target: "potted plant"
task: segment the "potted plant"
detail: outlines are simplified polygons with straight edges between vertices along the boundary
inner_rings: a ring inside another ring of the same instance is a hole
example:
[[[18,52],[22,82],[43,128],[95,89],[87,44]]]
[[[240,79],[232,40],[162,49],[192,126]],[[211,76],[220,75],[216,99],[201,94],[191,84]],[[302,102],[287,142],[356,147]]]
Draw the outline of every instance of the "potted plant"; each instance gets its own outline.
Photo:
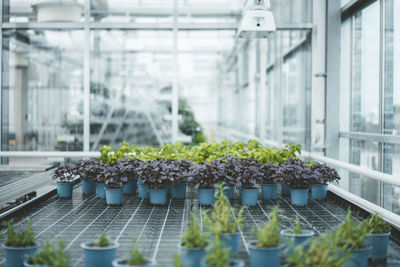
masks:
[[[340,177],[335,169],[329,167],[324,164],[317,163],[313,163],[310,168],[313,173],[313,177],[314,183],[311,187],[311,195],[312,199],[317,200],[325,200],[327,195],[327,191],[328,183],[336,181],[336,182],[340,180]]]
[[[144,254],[138,249],[136,245],[136,241],[134,239],[130,255],[128,259],[115,259],[113,262],[113,266],[116,267],[132,266],[149,267],[155,267],[156,265],[155,261],[151,261],[147,259],[146,258]]]
[[[257,241],[250,243],[249,245],[250,265],[254,267],[263,266],[267,263],[271,267],[280,266],[280,256],[282,247],[281,244],[280,226],[277,214],[277,210],[276,206],[270,214],[270,221],[257,230],[253,230],[253,233],[257,236]]]
[[[214,242],[208,253],[208,254],[205,260],[203,260],[202,266],[217,267],[244,267],[244,263],[243,261],[232,258],[231,257],[231,251],[226,247],[224,245],[221,241],[219,235],[217,234],[214,239]]]
[[[256,185],[263,177],[263,173],[261,170],[261,164],[257,160],[249,158],[245,158],[240,160],[240,173],[238,176],[240,177],[240,181],[238,184],[241,188],[241,200],[243,205],[251,206],[255,206],[258,202],[258,198],[259,188],[256,187]]]
[[[185,199],[186,195],[187,184],[187,180],[186,178],[189,174],[189,170],[191,166],[191,162],[187,160],[183,159],[180,160],[169,160],[171,161],[171,165],[168,169],[168,175],[171,179],[172,177],[171,186],[171,198],[174,199]]]
[[[119,159],[116,164],[119,166],[120,171],[121,175],[127,177],[127,182],[124,184],[123,189],[123,194],[128,195],[133,195],[136,193],[137,189],[137,182],[135,178],[136,176],[136,169],[139,165],[140,164],[140,160],[136,158],[132,158],[134,159]]]
[[[193,179],[191,182],[198,191],[198,200],[199,204],[204,205],[212,205],[214,202],[214,198],[215,190],[214,186],[215,182],[215,175],[217,172],[216,165],[215,161],[212,161],[208,163],[198,164],[193,164],[190,168],[190,172]]]
[[[61,239],[59,242],[59,247],[57,250],[52,247],[49,241],[46,241],[45,247],[44,247],[42,251],[35,255],[31,255],[28,259],[24,261],[24,266],[26,267],[43,266],[48,266],[67,267],[68,265],[68,257],[65,253],[63,249],[64,249],[63,242]]]
[[[142,162],[138,169],[138,173],[140,177],[144,184],[146,184],[149,188],[150,203],[156,205],[165,205],[167,201],[167,192],[170,182],[172,178],[168,177],[168,172],[171,167],[171,165],[163,159],[155,159],[157,160]]]
[[[363,223],[367,233],[366,235],[365,242],[371,246],[370,258],[374,260],[382,260],[386,258],[390,234],[390,225],[383,220],[376,214],[371,216]]]
[[[35,238],[34,234],[31,230],[32,221],[29,219],[28,224],[26,229],[19,232],[14,230],[12,226],[10,220],[7,224],[8,231],[5,240],[4,244],[2,245],[5,252],[6,266],[9,267],[18,267],[22,266],[26,256],[29,255],[35,254],[37,250],[37,247],[35,243]]]
[[[124,184],[128,183],[128,178],[125,171],[123,169],[123,164],[118,162],[113,165],[108,165],[107,167],[102,169],[105,180],[106,188],[106,203],[109,205],[121,205],[123,200],[123,188]]]
[[[214,236],[218,235],[223,243],[227,245],[230,248],[232,255],[237,255],[239,251],[239,245],[240,235],[238,232],[238,228],[242,225],[245,220],[243,216],[244,206],[237,212],[236,212],[231,208],[229,200],[226,197],[223,192],[223,184],[219,184],[218,189],[215,195],[216,200],[213,206],[210,217],[206,211],[203,211],[203,219],[204,223],[209,230]]]
[[[342,248],[338,247],[337,241],[331,238],[330,239],[330,235],[322,235],[313,239],[308,247],[306,247],[303,245],[296,246],[286,258],[286,260],[289,266],[303,267],[316,266],[342,267],[345,261],[349,256],[350,254],[345,252]]]
[[[206,248],[208,244],[207,239],[209,235],[203,234],[199,226],[197,217],[195,215],[190,222],[187,230],[183,235],[181,244],[181,248],[182,256],[183,260],[189,263],[191,267],[200,267],[203,260],[206,255]]]
[[[119,246],[119,244],[115,242],[110,242],[106,235],[102,233],[98,241],[91,241],[80,244],[84,251],[85,263],[85,267],[96,267],[100,266],[105,267],[112,267],[112,262],[115,258],[116,250]]]
[[[59,198],[64,198],[68,199],[72,198],[73,185],[73,181],[77,173],[76,165],[71,163],[62,163],[58,165],[58,167],[54,170],[53,175],[53,179],[58,179],[57,184],[57,193]]]
[[[106,188],[105,179],[106,179],[104,175],[106,172],[107,167],[110,165],[99,162],[96,167],[97,171],[96,184],[96,196],[102,199],[105,199],[106,197]]]
[[[281,232],[281,236],[283,237],[284,244],[286,248],[287,252],[287,254],[290,254],[292,248],[302,244],[304,244],[308,241],[313,237],[314,233],[313,231],[309,230],[302,229],[299,218],[297,214],[296,219],[295,228],[291,229],[282,230]]]
[[[363,225],[353,221],[351,217],[350,209],[347,213],[345,220],[342,224],[338,226],[332,238],[337,242],[339,247],[343,248],[343,249],[351,255],[346,259],[345,264],[352,264],[359,267],[363,267],[367,266],[368,260],[369,255],[371,250],[371,246],[366,243],[364,239],[366,235],[366,229]]]
[[[261,185],[262,199],[271,199],[275,200],[277,198],[278,184],[281,180],[279,175],[278,174],[278,166],[272,163],[268,162],[264,163],[266,164],[261,165],[261,169],[262,175],[259,182]]]
[[[98,164],[97,161],[91,160],[83,160],[79,162],[76,164],[77,172],[79,175],[82,181],[82,191],[84,195],[88,195],[95,194],[96,192],[96,183],[97,173],[98,169],[96,165]]]
[[[278,173],[282,178],[285,184],[287,184],[290,186],[291,194],[291,201],[292,205],[301,206],[307,205],[308,201],[308,194],[310,186],[313,182],[311,169],[308,167],[304,161],[290,158],[280,166]]]
[[[238,174],[240,171],[240,161],[238,158],[228,155],[223,159],[215,160],[216,172],[216,177],[219,183],[224,183],[224,193],[226,197],[230,200],[234,197],[235,188],[238,184],[240,180],[240,176]]]

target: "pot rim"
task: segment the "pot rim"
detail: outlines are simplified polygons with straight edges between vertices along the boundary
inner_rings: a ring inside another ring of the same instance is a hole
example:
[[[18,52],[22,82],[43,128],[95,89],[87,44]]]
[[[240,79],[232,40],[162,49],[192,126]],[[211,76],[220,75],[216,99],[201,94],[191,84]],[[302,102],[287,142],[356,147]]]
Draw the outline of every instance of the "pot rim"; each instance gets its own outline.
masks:
[[[347,249],[348,252],[357,252],[364,251],[368,251],[372,249],[372,246],[369,245],[369,246],[362,248],[357,248]]]
[[[140,265],[132,265],[122,264],[119,262],[126,261],[128,260],[124,258],[117,258],[112,261],[113,264],[120,264],[126,266],[145,266],[150,264],[156,266],[156,260],[151,259],[151,260],[146,259],[148,262],[146,264]]]
[[[109,191],[114,190],[123,190],[123,187],[113,188],[106,187],[106,190],[111,190]]]
[[[25,259],[23,263],[24,263],[24,267],[25,265],[34,266],[38,266],[41,267],[39,266],[46,267],[50,267],[47,265],[34,265],[33,263],[29,263],[30,259],[28,258],[29,259]]]
[[[74,182],[72,181],[57,181],[57,183],[66,184],[71,184]]]
[[[311,188],[314,187],[320,186],[318,187],[323,186],[328,186],[328,184],[315,184],[311,186]]]
[[[290,190],[299,191],[309,191],[310,188],[304,188],[306,189],[302,188],[304,189],[300,188],[291,188],[290,186]]]
[[[119,247],[119,243],[117,242],[110,242],[112,243],[108,246],[104,247],[94,246],[90,246],[90,245],[95,243],[95,241],[89,241],[87,242],[81,243],[81,248],[83,248],[85,250],[94,250],[99,251],[110,250],[115,249]]]
[[[178,246],[178,248],[189,250],[202,251],[202,250],[205,251],[207,247],[207,246],[203,248],[197,247],[189,248],[181,244],[176,245]]]
[[[314,231],[307,229],[302,229],[302,233],[298,234],[291,233],[292,229],[285,229],[280,231],[281,235],[284,235],[292,237],[310,237],[315,235]]]
[[[254,187],[248,188],[242,187],[241,190],[255,191],[256,189],[258,192],[259,188]]]
[[[278,184],[276,183],[269,183],[265,184],[261,184],[261,186],[278,186]]]
[[[2,243],[2,247],[5,249],[12,250],[24,250],[36,248],[39,247],[36,244],[32,246],[18,247],[8,246],[4,244],[6,243]]]
[[[256,241],[252,241],[248,243],[248,247],[252,249],[258,250],[271,251],[277,250],[281,250],[284,246],[281,242],[281,244],[278,245],[280,246],[274,247],[260,247],[253,245],[258,242]]]
[[[237,236],[241,234],[237,231],[239,230],[236,230],[236,232],[232,234],[233,233],[219,233],[220,236]]]
[[[367,233],[366,236],[390,236],[391,234],[390,230],[389,232],[385,233]]]
[[[202,188],[200,187],[199,186],[198,190],[215,190],[215,187]]]

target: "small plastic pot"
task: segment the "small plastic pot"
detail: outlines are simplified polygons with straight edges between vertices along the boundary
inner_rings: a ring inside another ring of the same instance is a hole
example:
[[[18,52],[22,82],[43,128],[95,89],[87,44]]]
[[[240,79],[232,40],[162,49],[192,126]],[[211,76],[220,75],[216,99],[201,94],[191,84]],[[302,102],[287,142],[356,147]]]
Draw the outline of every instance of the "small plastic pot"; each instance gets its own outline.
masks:
[[[5,244],[1,244],[5,252],[6,266],[7,267],[20,267],[24,266],[24,261],[29,255],[33,255],[36,254],[37,250],[37,246],[21,247],[14,247],[6,246]]]
[[[212,205],[214,202],[214,198],[215,188],[199,188],[198,191],[198,200],[199,204],[204,205]]]
[[[106,187],[105,183],[103,183],[97,182],[96,185],[96,196],[102,199],[105,199],[106,197]]]
[[[67,199],[71,199],[72,197],[73,186],[72,182],[57,182],[57,194],[59,198]]]
[[[156,261],[148,261],[148,263],[140,265],[128,265],[126,259],[115,259],[114,261],[113,259],[112,266],[115,267],[126,267],[130,266],[141,267],[156,267]]]
[[[278,184],[263,184],[261,185],[262,199],[273,199],[273,200],[277,199]]]
[[[230,200],[234,197],[235,187],[233,186],[226,186],[226,188],[224,188],[224,192],[223,190],[225,196]]]
[[[174,199],[185,199],[186,197],[186,193],[187,187],[186,183],[184,184],[183,184],[172,186],[170,187],[171,193],[171,198]]]
[[[182,261],[188,262],[190,267],[200,267],[201,265],[201,263],[206,256],[207,254],[207,252],[205,248],[189,248],[182,246],[181,249],[181,257]]]
[[[291,204],[297,206],[304,206],[308,204],[308,194],[309,190],[308,188],[306,189],[291,189]]]
[[[255,246],[255,242],[253,242],[249,244],[248,249],[249,247],[250,266],[253,267],[265,266],[272,267],[276,267],[280,266],[280,258],[281,254],[282,246],[274,247],[261,247]]]
[[[367,267],[368,265],[368,259],[371,251],[371,247],[366,247],[368,248],[362,248],[349,250],[348,252],[352,253],[351,254],[343,263],[343,266],[348,266]]]
[[[291,195],[290,190],[290,186],[286,184],[281,184],[281,191],[282,195],[286,196],[290,196]]]
[[[123,194],[128,195],[134,195],[136,193],[137,189],[137,182],[134,180],[130,179],[128,183],[124,185],[123,190]]]
[[[149,190],[148,185],[147,185],[143,183],[138,181],[137,183],[138,187],[138,193],[140,198],[143,199],[149,199],[150,195],[149,197]]]
[[[150,203],[154,205],[165,205],[167,201],[167,188],[160,188],[158,189],[150,189],[149,191],[150,199]]]
[[[85,195],[91,195],[96,193],[96,181],[92,180],[88,180],[82,179],[82,193]]]
[[[123,197],[123,188],[106,188],[106,203],[109,205],[122,205]]]
[[[257,188],[242,188],[241,193],[241,201],[243,205],[250,206],[256,206],[258,202],[258,195],[259,189]]]
[[[231,252],[232,256],[236,256],[239,252],[239,248],[240,234],[237,232],[233,234],[225,233],[221,233],[220,236],[221,243],[223,243],[231,249]]]
[[[31,261],[27,259],[27,260],[24,261],[23,264],[24,267],[51,267],[48,265],[34,265]]]
[[[389,242],[390,232],[387,233],[379,234],[368,233],[365,238],[365,242],[371,246],[370,258],[374,260],[381,260],[385,259],[387,255],[387,251]]]
[[[314,200],[325,200],[327,196],[327,189],[328,185],[326,184],[323,184],[319,185],[315,185],[311,187],[311,198]]]
[[[303,229],[301,234],[296,234],[292,233],[292,229],[281,230],[281,234],[283,241],[283,243],[286,249],[285,250],[285,254],[291,255],[292,249],[296,246],[304,244],[308,241],[311,240],[314,235],[314,231],[308,230]]]
[[[114,243],[106,247],[93,246],[95,244],[92,240],[91,242],[87,242],[82,244],[81,245],[84,251],[85,265],[87,267],[96,267],[100,266],[105,267],[113,267],[112,263],[115,258],[116,251],[119,246],[119,244],[118,243]]]

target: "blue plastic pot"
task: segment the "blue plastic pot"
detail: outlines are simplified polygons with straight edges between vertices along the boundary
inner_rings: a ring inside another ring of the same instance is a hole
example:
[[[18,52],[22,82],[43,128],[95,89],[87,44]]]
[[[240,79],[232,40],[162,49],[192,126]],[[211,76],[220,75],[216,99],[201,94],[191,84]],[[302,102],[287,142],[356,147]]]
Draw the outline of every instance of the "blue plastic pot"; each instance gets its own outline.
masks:
[[[306,189],[291,189],[291,204],[297,206],[303,206],[307,205],[308,201],[308,193],[309,189],[308,188]]]
[[[255,246],[254,243],[250,244],[249,243],[248,249],[249,247],[250,266],[254,267],[265,266],[272,267],[276,267],[280,266],[280,256],[282,248],[281,246],[277,247],[261,247]]]
[[[291,195],[290,190],[290,186],[286,184],[281,184],[281,193],[286,196],[290,196]]]
[[[84,195],[91,195],[96,193],[96,181],[90,180],[88,180],[82,179],[82,191]]]
[[[96,196],[102,199],[105,199],[106,197],[106,187],[105,183],[101,183],[97,182],[96,185]]]
[[[7,267],[23,267],[24,265],[24,260],[30,255],[36,254],[37,250],[37,246],[21,247],[12,247],[2,244],[2,246],[5,252],[6,266]]]
[[[181,248],[181,259],[189,264],[188,266],[193,267],[200,267],[203,260],[206,257],[207,253],[205,249],[206,248],[187,248],[183,246]]]
[[[51,266],[45,265],[35,265],[28,259],[24,261],[23,264],[24,267],[49,267]]]
[[[381,260],[385,259],[387,255],[387,251],[389,242],[390,232],[389,233],[379,234],[374,234],[370,233],[366,235],[365,240],[365,242],[371,246],[370,258],[374,260]]]
[[[128,183],[124,185],[123,190],[123,194],[128,195],[134,195],[136,193],[137,189],[137,184],[135,180],[130,179]]]
[[[283,230],[282,229],[281,234],[285,248],[285,254],[290,255],[294,247],[297,246],[304,244],[311,240],[314,235],[314,232],[310,230],[302,230],[302,233],[298,234],[294,234],[292,233],[292,229],[287,229],[289,230]]]
[[[57,182],[57,194],[59,198],[69,199],[72,198],[73,185],[72,182]]]
[[[325,200],[327,196],[327,189],[328,185],[327,184],[324,184],[320,185],[315,185],[311,187],[311,196],[313,200]]]
[[[371,251],[371,247],[366,247],[368,248],[353,249],[348,251],[351,253],[351,256],[349,257],[343,262],[343,266],[351,266],[364,267],[368,266],[368,258]]]
[[[143,199],[149,199],[149,189],[147,185],[143,183],[138,181],[137,186],[138,184],[138,193],[140,198]]]
[[[241,201],[243,205],[252,206],[256,206],[258,202],[258,195],[259,189],[257,188],[242,188],[241,193]]]
[[[186,191],[187,185],[185,184],[181,184],[179,185],[171,186],[171,195],[172,199],[185,199],[186,195]]]
[[[109,205],[122,205],[123,197],[123,188],[107,188],[106,191],[106,203]]]
[[[199,188],[198,191],[198,200],[199,204],[204,205],[212,205],[214,202],[214,198],[215,188]]]
[[[150,199],[150,203],[154,205],[165,205],[167,201],[167,188],[161,188],[159,189],[150,189],[149,191]]]
[[[232,256],[234,256],[238,254],[239,252],[239,247],[240,235],[237,231],[235,234],[224,233],[220,234],[220,239],[222,244],[223,243],[228,247],[230,248]]]
[[[224,191],[223,191],[225,196],[230,200],[231,199],[234,197],[235,187],[233,186],[224,186]]]
[[[133,266],[127,264],[127,260],[123,259],[115,259],[114,261],[113,259],[112,265],[115,267],[124,267]],[[140,265],[133,265],[136,267],[154,267],[156,266],[156,262],[154,261],[148,261],[148,263]]]
[[[262,184],[261,187],[262,195],[262,199],[273,199],[273,200],[277,199],[278,184]]]
[[[92,242],[88,242],[81,244],[81,246],[84,251],[85,265],[87,267],[100,267],[98,266],[107,267],[113,267],[112,263],[115,258],[116,251],[119,246],[119,244],[118,243],[114,243],[106,247],[101,247],[93,245],[96,243],[91,241]]]

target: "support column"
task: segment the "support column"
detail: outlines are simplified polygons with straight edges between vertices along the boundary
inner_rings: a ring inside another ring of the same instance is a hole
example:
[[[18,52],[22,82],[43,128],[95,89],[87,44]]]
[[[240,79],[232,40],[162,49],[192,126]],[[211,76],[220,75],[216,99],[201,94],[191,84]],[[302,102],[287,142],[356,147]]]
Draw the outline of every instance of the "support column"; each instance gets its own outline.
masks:
[[[259,128],[260,132],[259,134],[261,144],[265,141],[266,133],[265,125],[266,121],[266,105],[269,103],[266,103],[267,91],[266,74],[267,76],[267,39],[261,39],[260,41],[259,39],[260,51],[260,62],[259,60],[260,68],[260,83],[259,87],[260,93],[260,107]]]
[[[173,27],[173,66],[174,64],[173,70],[172,93],[172,143],[177,142],[178,136],[178,110],[179,106],[178,81],[178,46],[178,4],[177,0],[174,0]]]

